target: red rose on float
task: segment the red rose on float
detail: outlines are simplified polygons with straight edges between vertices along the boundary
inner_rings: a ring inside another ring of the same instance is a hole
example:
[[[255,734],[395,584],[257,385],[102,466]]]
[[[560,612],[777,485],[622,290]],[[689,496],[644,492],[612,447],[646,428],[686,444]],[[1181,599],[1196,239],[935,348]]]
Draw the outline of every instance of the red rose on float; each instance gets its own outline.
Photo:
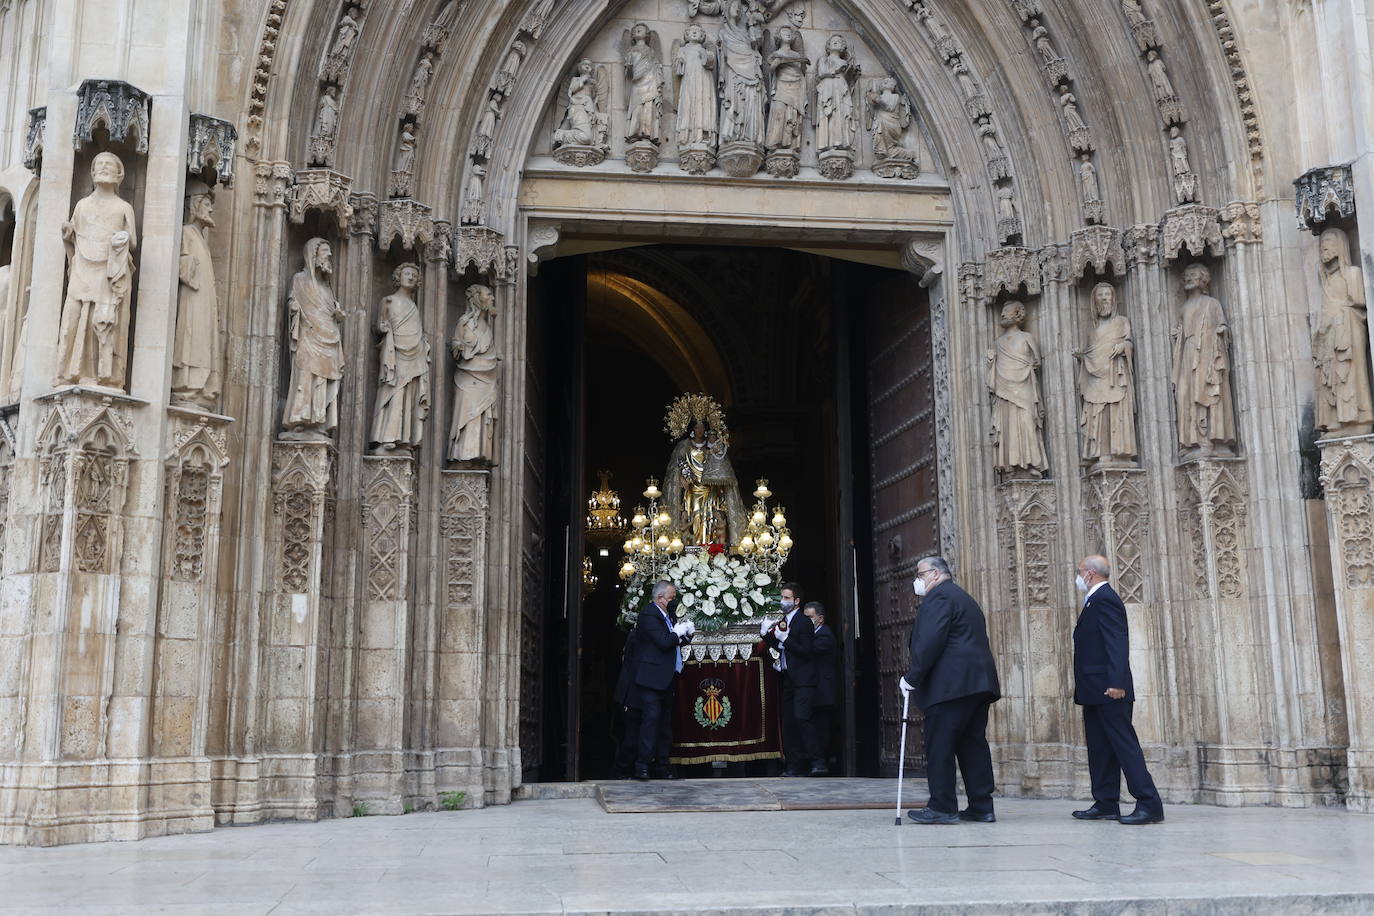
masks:
[[[709,555],[713,557],[720,554],[724,553],[726,549],[725,545],[717,543],[712,543],[706,548]]]

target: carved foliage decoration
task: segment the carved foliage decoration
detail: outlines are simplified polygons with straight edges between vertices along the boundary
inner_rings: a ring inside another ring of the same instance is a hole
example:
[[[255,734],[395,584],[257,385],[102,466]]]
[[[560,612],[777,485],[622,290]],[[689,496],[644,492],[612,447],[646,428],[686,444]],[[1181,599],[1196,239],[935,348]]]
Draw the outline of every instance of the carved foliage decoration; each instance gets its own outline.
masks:
[[[258,46],[253,73],[248,107],[247,130],[245,149],[249,156],[258,156],[261,151],[266,99],[273,64],[279,41],[280,31],[289,0],[269,0],[263,33]]]
[[[254,164],[254,205],[264,207],[280,209],[287,207],[290,196],[290,190],[294,180],[294,172],[288,162],[274,161],[259,161]]]
[[[1299,227],[1318,232],[1322,230],[1331,211],[1339,218],[1348,218],[1355,214],[1355,201],[1351,168],[1345,164],[1311,169],[1294,181],[1296,192],[1295,202]]]
[[[167,497],[171,528],[170,577],[176,581],[201,582],[205,575],[208,540],[218,529],[223,483],[223,469],[228,463],[227,443],[223,426],[205,417],[190,419],[175,413],[172,424],[170,457],[167,462]]]
[[[1245,591],[1244,554],[1247,543],[1247,489],[1243,463],[1233,460],[1201,460],[1184,465],[1179,471],[1184,525],[1190,541],[1195,591],[1198,598],[1236,599],[1243,596]]]
[[[1262,166],[1264,151],[1257,110],[1242,53],[1228,14],[1225,0],[1207,0],[1208,13],[1226,59],[1246,130],[1247,141],[1256,182],[1255,192],[1257,197],[1262,194],[1264,185]]]
[[[488,471],[445,471],[443,475],[443,488],[440,530],[443,541],[443,592],[445,609],[450,613],[472,614],[476,611],[479,594],[480,562],[485,555],[490,477]]]
[[[1054,604],[1053,580],[1057,569],[1056,546],[1058,542],[1056,501],[1053,482],[1044,480],[1014,480],[998,485],[998,518],[999,540],[1006,552],[1012,593],[1012,604],[1024,607],[1048,607]]]
[[[340,232],[347,231],[352,213],[349,190],[352,181],[349,177],[328,169],[308,169],[295,172],[295,183],[287,193],[290,221],[299,224],[304,222],[307,213],[313,210],[334,214]]]
[[[401,599],[404,594],[405,557],[408,537],[414,524],[414,463],[408,459],[370,457],[364,460],[366,477],[362,503],[362,520],[365,537],[367,590],[368,601],[392,601]]]
[[[190,174],[203,177],[206,170],[213,170],[220,183],[228,187],[232,186],[235,153],[238,136],[237,129],[227,121],[196,113],[190,113],[187,155],[187,169]]]
[[[1344,586],[1354,589],[1374,588],[1374,448],[1367,441],[1347,440],[1334,440],[1322,447],[1321,481],[1326,495],[1327,512],[1333,535],[1333,546],[1338,552],[1338,569],[1343,570]]]
[[[1209,253],[1213,256],[1219,257],[1225,254],[1225,243],[1222,233],[1217,209],[1196,204],[1190,204],[1166,211],[1160,227],[1164,260],[1168,263],[1176,260],[1184,249],[1195,258]]]
[[[78,107],[73,136],[74,149],[80,150],[88,143],[92,142],[95,129],[104,126],[112,142],[123,143],[132,131],[136,138],[136,152],[147,155],[151,99],[149,94],[123,81],[89,79],[82,82],[78,92]]]
[[[1158,261],[1160,232],[1158,226],[1153,224],[1141,224],[1125,229],[1122,234],[1122,246],[1127,267],[1154,265]]]
[[[277,442],[273,444],[273,511],[280,524],[278,578],[280,591],[290,594],[307,593],[315,579],[313,560],[320,541],[324,515],[330,511],[330,492],[334,475],[334,452],[323,444],[301,444]]]
[[[1234,201],[1221,208],[1219,216],[1222,222],[1222,233],[1227,245],[1244,244],[1257,244],[1262,242],[1262,225],[1258,203],[1242,201]]]
[[[23,165],[37,175],[41,173],[41,169],[47,113],[47,107],[43,106],[28,110],[23,157]]]

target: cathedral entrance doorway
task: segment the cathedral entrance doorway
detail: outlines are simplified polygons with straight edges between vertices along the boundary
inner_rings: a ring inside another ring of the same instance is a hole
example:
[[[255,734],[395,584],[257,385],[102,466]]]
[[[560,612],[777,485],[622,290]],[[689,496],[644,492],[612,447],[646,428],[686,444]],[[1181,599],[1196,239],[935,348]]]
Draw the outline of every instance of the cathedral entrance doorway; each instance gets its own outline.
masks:
[[[639,245],[571,240],[530,281],[527,320],[523,641],[521,665],[521,750],[526,781],[596,779],[612,776],[620,718],[612,695],[626,635],[618,622],[626,602],[622,539],[587,536],[588,501],[605,471],[627,521],[643,503],[648,478],[663,486],[674,442],[665,431],[665,411],[683,393],[702,392],[721,405],[728,428],[728,455],[746,508],[758,480],[767,479],[773,508],[784,510],[794,545],[779,578],[801,582],[808,598],[823,602],[837,635],[838,702],[831,741],[832,771],[851,776],[895,772],[899,713],[888,688],[902,671],[911,602],[903,595],[916,561],[939,545],[936,481],[928,294],[906,272],[867,264],[861,250],[852,259],[792,248],[739,245]],[[767,757],[683,766],[686,775],[765,775],[781,769],[781,761]]]

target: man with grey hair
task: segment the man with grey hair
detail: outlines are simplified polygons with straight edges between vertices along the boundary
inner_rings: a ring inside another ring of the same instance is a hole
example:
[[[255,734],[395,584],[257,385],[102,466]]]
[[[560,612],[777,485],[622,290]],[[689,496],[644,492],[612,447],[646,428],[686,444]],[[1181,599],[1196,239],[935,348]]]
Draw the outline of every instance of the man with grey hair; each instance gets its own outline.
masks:
[[[684,665],[679,647],[690,641],[696,629],[690,620],[675,621],[668,608],[676,597],[676,587],[668,580],[659,580],[652,588],[652,600],[639,613],[635,628],[634,687],[640,712],[639,736],[634,778],[643,781],[652,778],[673,779],[669,758],[672,740],[672,713],[677,677]]]
[[[1076,586],[1084,595],[1084,604],[1073,634],[1074,649],[1075,703],[1083,707],[1084,728],[1094,803],[1089,808],[1071,812],[1074,818],[1082,820],[1111,819],[1132,826],[1164,821],[1162,802],[1148,770],[1131,720],[1134,697],[1129,658],[1128,620],[1124,603],[1109,584],[1110,566],[1105,556],[1093,555],[1081,559],[1077,569]],[[1121,815],[1118,807],[1122,774],[1137,805],[1131,814]]]
[[[918,560],[912,588],[921,600],[910,638],[910,668],[898,684],[903,693],[912,693],[924,714],[925,747],[930,798],[926,808],[907,812],[910,819],[919,824],[953,824],[962,821],[995,822],[992,796],[996,785],[986,730],[989,708],[1000,696],[1000,686],[981,608],[971,596],[953,582],[948,561],[937,555]],[[956,795],[956,763],[963,776],[969,807],[960,812]]]

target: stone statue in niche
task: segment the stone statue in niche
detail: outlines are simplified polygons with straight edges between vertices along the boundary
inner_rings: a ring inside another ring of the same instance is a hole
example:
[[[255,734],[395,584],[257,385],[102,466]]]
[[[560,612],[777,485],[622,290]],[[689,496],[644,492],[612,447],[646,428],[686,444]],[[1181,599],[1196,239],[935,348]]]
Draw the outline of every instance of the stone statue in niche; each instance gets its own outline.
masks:
[[[494,353],[495,310],[494,293],[489,287],[477,283],[466,290],[466,307],[455,328],[449,347],[455,362],[455,397],[447,457],[453,461],[493,461],[495,456],[495,425],[497,417],[497,388],[500,357]]]
[[[692,174],[703,174],[715,165],[717,142],[717,101],[715,79],[716,53],[701,25],[691,24],[685,29],[682,43],[674,48],[674,71],[678,79],[675,129],[680,168]]]
[[[802,140],[802,126],[807,109],[808,91],[806,77],[810,62],[805,53],[802,34],[798,29],[785,25],[777,31],[774,48],[768,56],[767,67],[770,78],[770,102],[765,143],[767,152],[766,169],[770,174],[780,177],[793,177],[797,174]]]
[[[423,331],[420,309],[415,298],[422,272],[417,264],[408,261],[397,267],[391,275],[397,289],[381,301],[377,330],[380,335],[378,384],[371,436],[375,455],[405,455],[421,444],[424,424],[430,409],[429,373],[431,360],[430,348]]]
[[[70,220],[62,224],[61,230],[68,262],[68,282],[62,310],[59,350],[58,383],[92,385],[122,389],[125,384],[125,368],[137,234],[133,208],[117,194],[126,172],[121,161],[114,153],[102,152],[95,157],[90,168],[95,190],[75,204]]]
[[[608,122],[605,114],[609,81],[606,74],[589,60],[583,59],[578,64],[569,79],[563,96],[565,105],[561,125],[553,134],[554,157],[560,162],[579,167],[600,164],[608,151]]]
[[[914,149],[908,144],[907,135],[912,122],[911,102],[899,91],[896,79],[888,76],[870,83],[866,96],[870,114],[869,128],[872,136],[875,161],[873,171],[881,177],[911,179],[917,177],[919,170]]]
[[[760,47],[762,38],[761,19],[767,14],[748,0],[727,0],[719,33],[720,56],[719,162],[727,174],[733,177],[747,177],[756,173],[763,160],[765,135],[763,62]]]
[[[1174,189],[1177,201],[1181,204],[1193,202],[1196,198],[1197,177],[1191,169],[1186,142],[1179,127],[1174,125],[1170,130],[1169,150]]]
[[[1220,302],[1210,295],[1210,272],[1204,264],[1194,263],[1184,269],[1183,288],[1187,297],[1183,304],[1180,325],[1172,329],[1173,351],[1172,383],[1175,393],[1179,444],[1184,456],[1233,454],[1236,437],[1230,377],[1231,367],[1228,344],[1229,328]]]
[[[474,162],[471,167],[460,217],[461,225],[472,225],[480,223],[484,204],[484,179],[486,175],[486,168],[481,164]]]
[[[824,57],[818,62],[817,71],[816,146],[819,153],[819,170],[824,177],[831,179],[843,179],[852,174],[855,134],[858,120],[854,106],[853,88],[860,74],[860,65],[852,58],[847,40],[841,35],[835,34],[827,39]]]
[[[1103,205],[1096,167],[1090,154],[1085,153],[1080,156],[1078,168],[1081,190],[1085,222],[1089,224],[1097,224],[1102,222],[1104,217]]]
[[[523,41],[515,39],[493,82],[492,89],[504,98],[509,96],[519,72],[524,57],[527,52],[527,47]]]
[[[996,130],[989,118],[985,117],[979,120],[977,124],[977,132],[984,146],[986,159],[990,176],[994,180],[1010,179],[1010,163],[999,141]]]
[[[361,14],[357,7],[348,7],[344,12],[338,24],[332,46],[321,68],[320,75],[321,79],[337,83],[341,82],[346,71],[360,29],[358,18]]]
[[[493,95],[488,97],[482,116],[479,122],[475,137],[472,151],[474,156],[484,160],[488,158],[497,123],[501,116],[501,104],[498,96]]]
[[[425,103],[427,88],[433,73],[434,61],[433,53],[427,51],[419,60],[405,95],[403,110],[404,114],[417,118],[423,114]]]
[[[1026,308],[1020,301],[1009,301],[1002,307],[1000,321],[1003,331],[987,355],[986,383],[993,399],[992,438],[995,469],[1006,478],[1041,478],[1048,469],[1043,437],[1044,414],[1037,373],[1041,363],[1039,345],[1035,336],[1022,328],[1026,319]]]
[[[186,218],[183,226],[179,265],[179,281],[176,324],[172,364],[172,400],[175,404],[209,411],[219,394],[221,382],[220,361],[220,320],[214,268],[207,231],[215,225],[213,216],[214,190],[199,181],[189,181],[186,195]]]
[[[1316,427],[1330,437],[1365,435],[1374,430],[1374,403],[1371,399],[1367,315],[1362,270],[1351,263],[1349,240],[1343,229],[1332,227],[1322,232],[1319,241],[1319,278],[1323,296],[1313,339],[1313,354],[1316,370]]]
[[[1015,202],[1015,194],[1013,186],[1009,181],[997,186],[995,191],[998,219],[997,224],[999,237],[1004,241],[1020,233],[1020,224]]]
[[[661,135],[664,83],[660,37],[644,23],[637,23],[621,35],[621,61],[628,87],[626,109],[626,159],[632,170],[639,172],[651,171],[657,164]]]
[[[1092,150],[1091,134],[1078,108],[1075,94],[1069,90],[1067,85],[1061,85],[1060,105],[1071,148],[1076,152],[1082,153]]]
[[[1058,85],[1068,80],[1068,68],[1064,58],[1057,53],[1050,40],[1047,29],[1036,20],[1030,20],[1033,24],[1031,39],[1033,45],[1042,59],[1043,68],[1053,85]]]
[[[389,193],[393,197],[409,197],[411,193],[417,142],[414,123],[404,121],[401,127],[391,174]]]
[[[332,272],[332,247],[324,238],[312,238],[304,245],[304,268],[293,277],[288,300],[288,343],[291,355],[291,369],[283,421],[283,439],[321,440],[330,438],[337,425],[339,388],[344,368],[341,323],[345,315],[329,283]]]
[[[1151,49],[1147,55],[1147,71],[1156,103],[1166,125],[1180,125],[1184,123],[1183,110],[1169,78],[1165,64],[1157,51]]]
[[[338,124],[339,107],[338,90],[336,86],[325,86],[319,99],[314,127],[309,144],[309,159],[311,165],[327,166],[332,163]]]
[[[1102,466],[1133,462],[1138,453],[1135,425],[1135,400],[1133,366],[1133,343],[1130,322],[1124,315],[1117,314],[1117,291],[1111,283],[1101,282],[1094,286],[1091,293],[1092,306],[1098,321],[1088,346],[1072,354],[1079,360],[1078,378],[1082,401],[1080,428],[1082,435],[1082,459]]]

